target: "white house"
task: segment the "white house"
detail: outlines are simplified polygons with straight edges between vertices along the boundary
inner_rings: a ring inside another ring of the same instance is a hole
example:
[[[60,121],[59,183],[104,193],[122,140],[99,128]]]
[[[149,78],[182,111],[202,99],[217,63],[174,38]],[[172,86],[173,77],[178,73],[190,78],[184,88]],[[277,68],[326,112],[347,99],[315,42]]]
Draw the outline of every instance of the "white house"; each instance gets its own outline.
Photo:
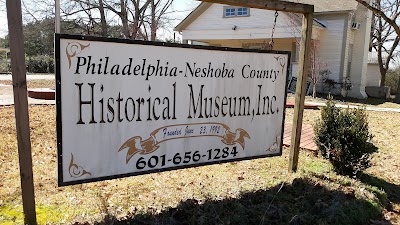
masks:
[[[367,75],[368,53],[370,43],[371,23],[372,13],[355,1],[345,0],[295,0],[308,4],[315,5],[313,32],[312,38],[318,52],[318,63],[321,70],[330,70],[329,80],[336,83],[331,92],[357,98],[367,98],[365,90]],[[297,77],[297,69],[301,23],[301,15],[283,12],[278,12],[277,17],[274,11],[230,6],[220,4],[203,2],[180,23],[176,26],[175,30],[181,32],[183,41],[189,43],[216,46],[246,48],[265,48],[271,40],[272,33],[274,42],[273,50],[282,50],[291,51],[292,57],[292,75]],[[346,83],[351,83],[351,90],[344,89]],[[327,86],[320,82],[319,87],[321,91]]]

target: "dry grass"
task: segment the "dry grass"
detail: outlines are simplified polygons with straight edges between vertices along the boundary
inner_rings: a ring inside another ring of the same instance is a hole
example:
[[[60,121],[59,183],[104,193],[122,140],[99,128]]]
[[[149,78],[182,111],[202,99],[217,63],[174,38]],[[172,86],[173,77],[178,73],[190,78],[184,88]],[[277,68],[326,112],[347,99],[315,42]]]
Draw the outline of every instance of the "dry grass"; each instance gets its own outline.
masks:
[[[27,83],[28,88],[50,88],[55,89],[55,80],[51,80],[42,79],[38,80],[28,80]],[[12,85],[12,81],[6,80],[0,80],[0,84],[11,85]]]
[[[385,193],[381,191],[384,187],[365,184],[360,181],[336,175],[326,161],[309,155],[305,152],[301,152],[299,173],[292,175],[287,174],[288,149],[285,149],[282,157],[269,158],[173,171],[61,188],[57,188],[57,172],[55,110],[55,106],[30,106],[30,119],[35,188],[39,224],[65,224],[101,221],[106,224],[123,220],[132,224],[259,224],[287,224],[291,221],[298,224],[364,224],[370,219],[380,219],[381,204],[385,202]],[[0,108],[0,172],[0,224],[22,224],[22,219],[18,159],[13,108]],[[399,149],[400,141],[396,137],[400,132],[400,114],[375,112],[369,112],[371,131],[375,135],[374,144],[382,150],[374,156],[374,166],[367,170],[369,174],[397,187],[400,183],[398,176],[400,157]],[[305,110],[305,123],[313,124],[320,111]],[[393,211],[387,211],[384,216],[393,216],[392,221],[398,221],[396,214],[400,201],[393,202]],[[287,110],[287,121],[291,121],[293,110]]]
[[[400,224],[400,148],[400,113],[369,113],[370,128],[374,136],[373,143],[381,150],[375,154],[372,161],[374,166],[368,169],[367,173],[371,175],[374,179],[366,179],[366,182],[383,189],[388,193],[389,199],[392,203],[391,208],[385,215],[394,224]]]

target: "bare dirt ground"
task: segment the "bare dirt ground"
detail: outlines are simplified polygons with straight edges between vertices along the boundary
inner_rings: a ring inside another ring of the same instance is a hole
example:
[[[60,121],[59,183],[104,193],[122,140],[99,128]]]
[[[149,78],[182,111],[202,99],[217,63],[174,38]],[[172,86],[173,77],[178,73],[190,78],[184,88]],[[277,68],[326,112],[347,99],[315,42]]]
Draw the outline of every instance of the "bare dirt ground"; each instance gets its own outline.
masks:
[[[12,105],[14,102],[12,82],[12,78],[11,75],[0,75],[0,105]],[[31,88],[50,88],[55,89],[55,80],[54,75],[28,75],[27,77],[28,85],[28,89]],[[55,104],[55,101],[51,100],[42,100],[38,99],[28,98],[28,103],[31,104]]]

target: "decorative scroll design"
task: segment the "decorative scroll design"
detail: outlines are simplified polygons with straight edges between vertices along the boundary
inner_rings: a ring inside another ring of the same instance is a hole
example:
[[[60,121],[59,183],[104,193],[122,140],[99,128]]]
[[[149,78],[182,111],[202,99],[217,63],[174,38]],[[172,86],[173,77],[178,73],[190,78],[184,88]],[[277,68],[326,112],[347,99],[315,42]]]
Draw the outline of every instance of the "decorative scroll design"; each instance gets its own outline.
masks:
[[[284,69],[286,65],[286,61],[284,57],[282,56],[274,56],[274,59],[278,62],[281,67],[281,71],[283,75],[284,73],[283,74],[284,70]]]
[[[89,172],[88,172],[81,167],[74,163],[74,160],[72,152],[71,154],[71,160],[69,166],[69,173],[71,177],[76,178],[77,178],[81,177],[85,175],[93,175]]]
[[[272,153],[276,153],[279,149],[281,141],[281,137],[280,136],[276,136],[276,140],[275,141],[270,147],[266,149],[266,152]]]
[[[249,134],[244,129],[238,128],[235,132],[231,132],[229,127],[227,125],[220,123],[196,123],[192,124],[180,124],[167,126],[159,128],[155,130],[151,133],[149,138],[144,141],[142,137],[138,136],[133,137],[128,140],[119,148],[118,152],[119,152],[127,148],[126,163],[137,153],[144,155],[153,153],[159,148],[159,144],[171,140],[184,138],[205,137],[219,137],[223,143],[227,145],[231,145],[240,144],[244,151],[245,145],[245,138],[250,138]]]
[[[74,42],[69,42],[66,48],[66,53],[69,65],[69,69],[70,69],[72,61],[72,58],[78,55],[86,48],[90,46],[90,44],[86,45],[80,44],[82,43]]]

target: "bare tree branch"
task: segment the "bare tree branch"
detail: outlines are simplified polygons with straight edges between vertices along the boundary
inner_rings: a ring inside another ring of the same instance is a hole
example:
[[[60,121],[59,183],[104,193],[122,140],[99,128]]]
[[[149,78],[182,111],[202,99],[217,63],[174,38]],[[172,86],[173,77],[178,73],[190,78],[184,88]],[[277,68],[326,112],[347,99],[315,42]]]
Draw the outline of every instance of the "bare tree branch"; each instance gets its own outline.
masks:
[[[364,6],[368,9],[370,10],[377,15],[378,15],[383,19],[395,30],[397,35],[400,36],[400,28],[396,22],[396,20],[392,18],[390,18],[383,12],[385,11],[380,10],[377,8],[373,6],[362,0],[356,0],[356,1]],[[398,17],[398,12],[397,15]],[[398,8],[397,9],[398,11]]]

